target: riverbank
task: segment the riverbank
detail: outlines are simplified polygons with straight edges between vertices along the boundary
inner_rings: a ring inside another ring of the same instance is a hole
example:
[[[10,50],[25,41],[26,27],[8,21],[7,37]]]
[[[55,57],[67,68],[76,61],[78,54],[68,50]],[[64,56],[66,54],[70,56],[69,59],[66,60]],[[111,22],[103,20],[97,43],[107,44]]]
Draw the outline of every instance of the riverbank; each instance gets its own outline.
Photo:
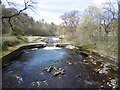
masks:
[[[26,45],[33,45],[33,44],[45,44],[45,42],[41,41],[47,37],[43,37],[43,36],[22,36],[18,38],[26,39],[26,41],[25,40],[23,41],[22,40],[19,40],[21,42],[15,45],[9,46],[10,45],[6,46],[5,44],[3,47],[7,47],[5,49],[2,49],[2,46],[1,47],[2,50],[1,50],[1,52],[0,52],[0,58],[2,58],[4,56],[16,50],[17,49],[23,46],[26,46]],[[7,36],[3,38],[3,41],[1,37],[1,40],[3,42],[2,44],[4,44],[4,41],[7,44],[9,42],[9,43],[13,43],[11,42],[11,39],[14,39],[10,37],[7,37]],[[7,41],[6,41],[6,38],[7,38]],[[14,37],[15,38],[15,37]],[[5,38],[5,39],[4,38]],[[16,41],[15,42],[16,42]]]
[[[23,46],[33,45],[42,44],[47,44],[45,42],[42,42],[38,43],[26,43],[17,45],[13,47],[8,47],[7,50],[5,50],[1,52],[0,53],[0,58],[1,58],[10,53],[14,51]]]

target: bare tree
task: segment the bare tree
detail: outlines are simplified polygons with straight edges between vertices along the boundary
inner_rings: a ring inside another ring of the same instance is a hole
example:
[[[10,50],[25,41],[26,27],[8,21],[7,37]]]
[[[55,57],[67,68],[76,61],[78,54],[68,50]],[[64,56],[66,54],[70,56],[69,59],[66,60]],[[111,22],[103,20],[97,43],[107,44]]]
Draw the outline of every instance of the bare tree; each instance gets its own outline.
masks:
[[[80,16],[79,11],[75,10],[68,12],[63,15],[60,16],[60,17],[63,21],[62,25],[68,28],[70,32],[72,32],[76,31],[76,28],[80,21]]]
[[[118,13],[119,12],[115,9],[114,4],[115,3],[107,2],[106,2],[104,7],[103,8],[103,14],[101,16],[101,22],[100,23],[104,28],[106,35],[108,35],[110,31],[108,28],[109,28],[110,24],[114,21],[118,19],[117,17]]]
[[[37,3],[30,0],[31,1],[28,1],[24,0],[24,7],[20,10],[13,14],[12,15],[2,16],[2,23],[4,19],[8,19],[8,22],[12,30],[15,31],[13,26],[11,22],[11,21],[13,18],[14,17],[19,15],[24,11],[28,9],[31,9],[33,11],[34,6],[33,5]],[[13,3],[8,1],[8,0],[5,1],[9,4],[10,7],[12,3],[13,6],[14,4]]]

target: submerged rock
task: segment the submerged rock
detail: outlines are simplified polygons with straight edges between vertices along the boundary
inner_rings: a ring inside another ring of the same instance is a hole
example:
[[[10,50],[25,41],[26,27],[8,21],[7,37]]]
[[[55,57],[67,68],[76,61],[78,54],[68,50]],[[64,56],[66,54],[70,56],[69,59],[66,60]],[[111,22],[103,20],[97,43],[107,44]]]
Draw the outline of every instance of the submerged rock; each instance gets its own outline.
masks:
[[[53,68],[54,67],[50,66],[46,68],[46,70],[47,72],[51,72]]]
[[[73,65],[73,63],[68,61],[67,62],[68,65]]]
[[[40,81],[36,81],[31,83],[33,87],[34,86],[40,87],[41,83],[42,84],[48,85],[47,80],[38,80]]]
[[[117,80],[113,79],[111,80],[110,80],[112,87],[115,88],[117,87],[116,81]]]
[[[61,71],[61,75],[64,75],[65,73],[65,69],[62,69]]]
[[[83,82],[87,85],[92,85],[92,82],[86,80]]]
[[[39,87],[42,82],[38,81],[36,82],[38,86]]]
[[[50,66],[46,68],[45,67],[45,71],[50,72],[52,72],[53,69],[54,71],[53,70],[54,75],[53,73],[54,76],[63,75],[65,74],[65,69],[53,67],[54,66]]]
[[[62,73],[58,71],[56,71],[55,73],[54,71],[54,76],[56,76]]]
[[[100,72],[98,73],[102,73],[107,74],[109,69],[108,66],[111,64],[109,63],[105,64],[104,64],[102,69],[98,71]]]
[[[54,62],[60,62],[62,60],[54,60]]]
[[[59,68],[57,69],[55,66],[54,68],[54,76],[63,75],[65,74],[65,69]]]
[[[20,84],[24,82],[22,77],[18,76],[15,76],[18,81],[19,85]]]

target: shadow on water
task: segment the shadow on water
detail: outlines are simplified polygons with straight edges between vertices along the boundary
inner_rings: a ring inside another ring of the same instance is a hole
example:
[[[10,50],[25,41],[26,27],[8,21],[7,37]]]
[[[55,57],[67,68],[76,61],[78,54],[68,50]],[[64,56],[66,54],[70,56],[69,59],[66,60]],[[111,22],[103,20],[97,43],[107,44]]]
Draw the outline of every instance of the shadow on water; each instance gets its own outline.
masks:
[[[86,66],[85,59],[80,53],[73,50],[68,49],[64,48],[54,47],[47,47],[43,48],[39,48],[41,49],[36,48],[24,50],[15,57],[11,58],[13,59],[11,63],[11,64],[6,67],[3,68],[3,79],[2,77],[3,83],[3,88],[15,88],[15,87],[19,88],[23,87],[24,88],[64,88],[88,88],[92,87],[97,88],[105,87],[109,87],[107,84],[100,80],[102,77],[98,80],[99,77],[95,79],[95,78],[92,77],[96,75],[90,75],[88,68],[90,68],[88,64],[88,66]]]

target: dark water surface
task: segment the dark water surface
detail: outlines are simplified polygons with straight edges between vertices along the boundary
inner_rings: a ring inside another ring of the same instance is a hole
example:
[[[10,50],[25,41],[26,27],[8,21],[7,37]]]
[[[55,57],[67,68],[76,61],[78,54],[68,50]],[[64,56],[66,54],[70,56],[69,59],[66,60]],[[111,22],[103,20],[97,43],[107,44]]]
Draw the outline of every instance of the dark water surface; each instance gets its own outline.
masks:
[[[2,85],[3,83],[3,88],[88,88],[92,87],[96,88],[105,87],[109,87],[101,81],[99,80],[94,80],[91,76],[87,69],[83,63],[83,57],[77,52],[69,49],[63,48],[51,47],[53,48],[46,47],[42,49],[39,49],[35,48],[28,50],[24,50],[19,54],[15,57],[13,59],[12,63],[8,66],[4,68],[3,69],[3,76],[2,81],[3,79]],[[65,73],[57,74],[55,76],[55,72],[59,70],[63,71]],[[50,68],[50,70],[47,69]],[[97,78],[96,76],[95,78]],[[101,77],[100,79],[102,79]]]

